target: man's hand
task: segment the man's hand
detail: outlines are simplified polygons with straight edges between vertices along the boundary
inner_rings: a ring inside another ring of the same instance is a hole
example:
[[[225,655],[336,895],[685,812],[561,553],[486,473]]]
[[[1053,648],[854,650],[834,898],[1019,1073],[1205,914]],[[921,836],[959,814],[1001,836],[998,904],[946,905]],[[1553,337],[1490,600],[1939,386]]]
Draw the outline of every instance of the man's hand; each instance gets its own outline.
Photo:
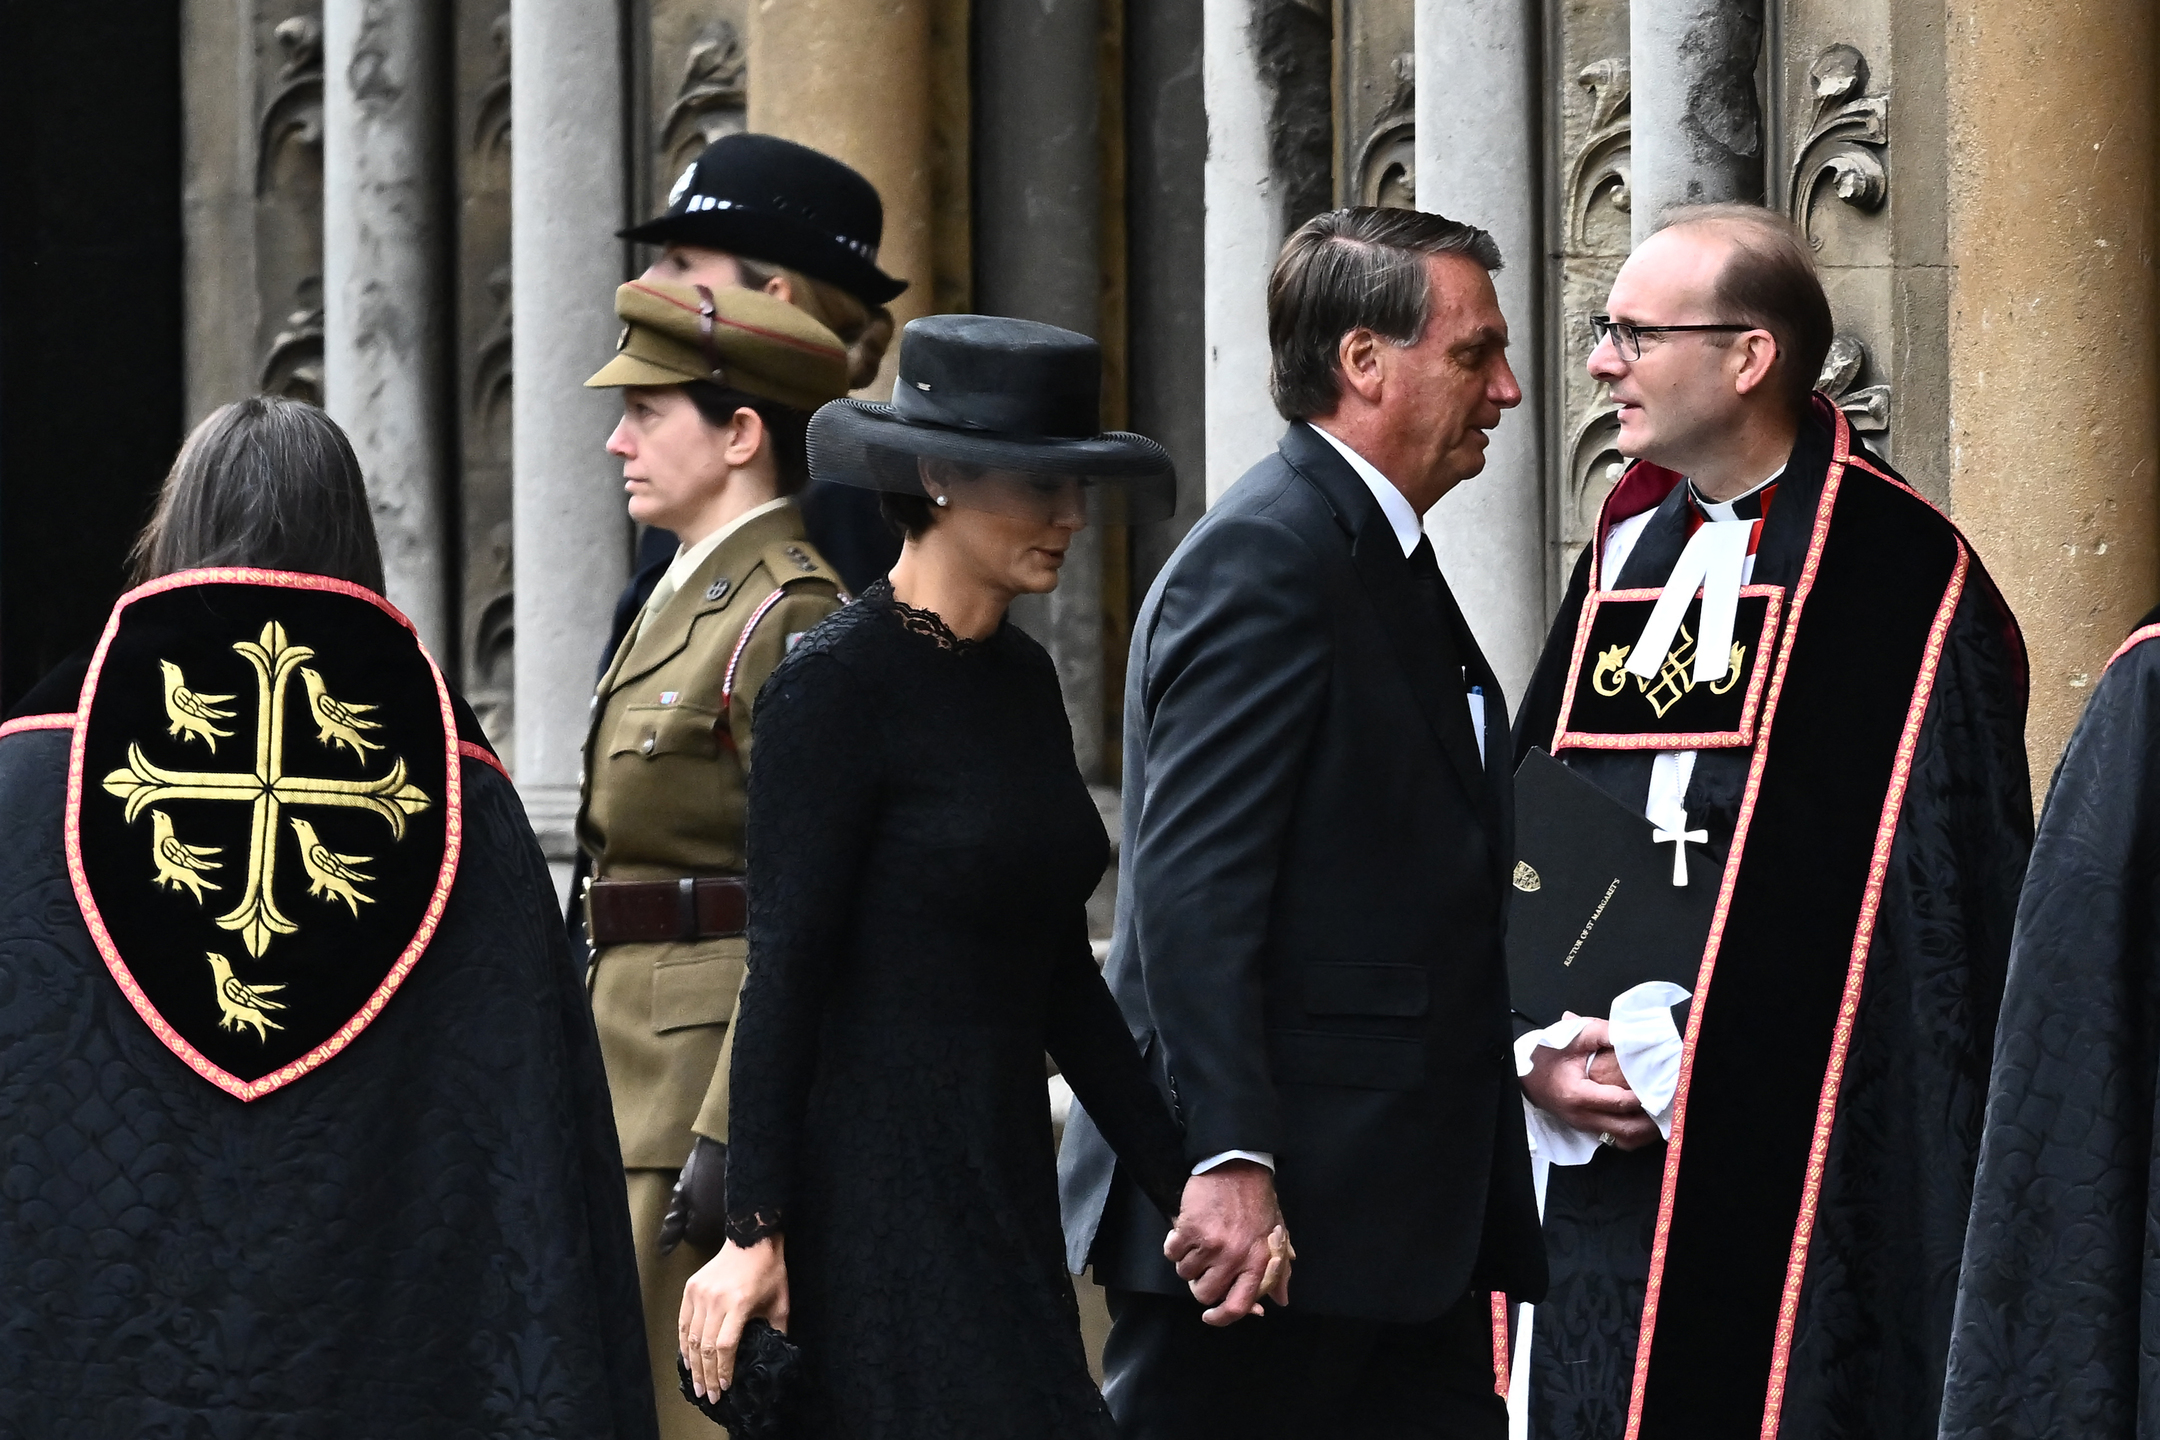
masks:
[[[1203,1320],[1219,1327],[1263,1312],[1258,1302],[1263,1295],[1279,1304],[1288,1304],[1291,1252],[1274,1191],[1272,1171],[1253,1161],[1233,1160],[1187,1180],[1175,1225],[1165,1242],[1164,1253],[1206,1309]]]
[[[1607,1021],[1591,1018],[1571,1044],[1561,1051],[1539,1046],[1533,1053],[1531,1070],[1520,1082],[1531,1103],[1576,1130],[1609,1138],[1612,1146],[1631,1152],[1660,1137],[1657,1128],[1625,1081],[1610,1046]]]

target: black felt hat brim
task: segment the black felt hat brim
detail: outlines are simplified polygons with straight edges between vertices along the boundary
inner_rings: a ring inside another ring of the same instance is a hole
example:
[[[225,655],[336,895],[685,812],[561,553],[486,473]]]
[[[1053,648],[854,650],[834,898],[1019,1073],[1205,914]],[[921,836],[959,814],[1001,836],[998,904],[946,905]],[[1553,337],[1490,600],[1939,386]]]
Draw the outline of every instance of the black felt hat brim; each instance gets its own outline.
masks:
[[[1176,510],[1176,471],[1168,452],[1153,439],[1127,432],[1105,432],[1089,437],[1069,438],[1024,436],[927,424],[902,419],[891,406],[849,398],[825,404],[812,419],[808,433],[809,467],[814,479],[903,494],[923,495],[917,460],[924,458],[947,460],[979,468],[1078,478],[1119,497],[1120,511],[1135,525],[1167,518]]]
[[[885,305],[905,291],[910,282],[889,276],[854,250],[796,217],[744,208],[733,208],[664,215],[617,233],[618,237],[657,245],[690,244],[786,267],[836,286],[872,306]]]

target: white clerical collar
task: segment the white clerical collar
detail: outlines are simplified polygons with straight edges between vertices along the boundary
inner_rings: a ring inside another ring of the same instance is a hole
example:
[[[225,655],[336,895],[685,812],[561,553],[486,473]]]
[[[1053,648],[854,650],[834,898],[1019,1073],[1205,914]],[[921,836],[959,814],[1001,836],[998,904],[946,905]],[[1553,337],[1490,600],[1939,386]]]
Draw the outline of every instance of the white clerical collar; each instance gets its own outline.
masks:
[[[1420,516],[1400,490],[1366,459],[1342,441],[1316,423],[1308,421],[1309,427],[1337,450],[1372,493],[1395,535],[1406,559],[1414,551],[1422,535]]]
[[[1716,502],[1708,500],[1696,486],[1692,478],[1686,481],[1690,498],[1707,519],[1717,522],[1759,518],[1739,515],[1734,507],[1756,496],[1779,480],[1788,466],[1781,465],[1776,471],[1744,492],[1726,501]]]
[[[783,496],[761,504],[739,515],[690,547],[681,547],[665,573],[662,584],[669,595],[680,589],[722,543],[752,520],[782,508],[790,502]]]

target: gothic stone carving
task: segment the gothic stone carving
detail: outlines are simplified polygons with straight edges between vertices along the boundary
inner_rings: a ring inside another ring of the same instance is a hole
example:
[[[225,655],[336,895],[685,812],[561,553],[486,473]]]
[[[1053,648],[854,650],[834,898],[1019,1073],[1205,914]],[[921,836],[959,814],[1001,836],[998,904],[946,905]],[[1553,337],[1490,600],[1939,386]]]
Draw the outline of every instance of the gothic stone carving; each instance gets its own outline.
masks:
[[[1823,50],[1808,71],[1814,105],[1813,123],[1795,155],[1787,185],[1789,214],[1818,249],[1812,218],[1817,199],[1826,186],[1837,198],[1861,211],[1872,213],[1882,208],[1889,189],[1885,160],[1889,139],[1889,96],[1863,94],[1868,80],[1867,61],[1858,49],[1839,43]]]
[[[275,20],[261,15],[281,61],[258,108],[254,164],[256,204],[256,284],[263,325],[258,334],[255,382],[262,391],[320,403],[322,392],[323,316],[321,293],[322,221],[322,28],[318,3]]]

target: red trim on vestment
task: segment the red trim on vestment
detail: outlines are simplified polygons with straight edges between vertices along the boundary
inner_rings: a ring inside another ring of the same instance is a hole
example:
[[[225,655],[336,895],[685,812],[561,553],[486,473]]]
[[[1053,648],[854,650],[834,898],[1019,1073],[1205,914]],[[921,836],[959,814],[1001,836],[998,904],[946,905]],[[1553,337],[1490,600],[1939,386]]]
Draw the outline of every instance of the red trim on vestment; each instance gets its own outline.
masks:
[[[458,740],[458,753],[464,758],[477,761],[491,768],[508,780],[512,778],[498,757],[486,747],[475,742]]]
[[[41,730],[69,729],[75,724],[77,716],[71,712],[54,713],[23,716],[0,724],[0,739],[13,734]]]
[[[1509,1306],[1505,1293],[1496,1291],[1489,1293],[1495,1392],[1505,1400],[1510,1388]]]
[[[445,678],[408,618],[383,597],[357,584],[320,575],[236,567],[189,570],[164,576],[129,591],[116,602],[96,648],[82,691],[77,717],[87,720],[107,653],[128,605],[144,598],[195,585],[230,584],[323,591],[370,602],[412,634],[435,683],[445,743],[444,853],[435,888],[416,934],[362,1008],[322,1044],[277,1071],[253,1081],[241,1080],[205,1057],[160,1016],[118,952],[90,891],[81,851],[80,806],[84,791],[87,724],[74,726],[65,815],[65,849],[73,890],[92,938],[123,994],[158,1039],[198,1075],[245,1102],[263,1097],[313,1070],[345,1048],[382,1010],[426,948],[443,916],[456,874],[462,840],[462,784],[455,714]]]
[[[2160,637],[2160,624],[2154,624],[2133,631],[2111,655],[2103,668],[2104,671],[2132,649],[2148,640]],[[6,727],[0,727],[0,735],[7,733]]]
[[[1931,627],[1882,806],[1833,1040],[1822,1088],[1780,1309],[1761,1436],[1763,1440],[1776,1440],[1800,1295],[1846,1058],[1850,1047],[1869,954],[1896,831],[1920,733],[1952,620],[1961,598],[1970,565],[1969,550],[1960,537],[1954,569]]]

